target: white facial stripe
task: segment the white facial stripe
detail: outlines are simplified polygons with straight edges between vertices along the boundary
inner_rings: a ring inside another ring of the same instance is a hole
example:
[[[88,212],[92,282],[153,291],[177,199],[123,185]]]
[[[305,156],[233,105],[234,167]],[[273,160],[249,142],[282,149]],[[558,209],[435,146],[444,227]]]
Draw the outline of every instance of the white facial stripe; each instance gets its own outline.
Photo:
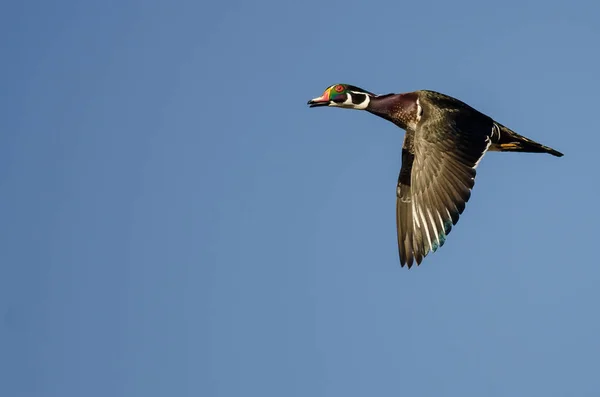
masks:
[[[361,92],[350,91],[346,93],[347,97],[345,101],[340,103],[334,102],[330,100],[327,106],[334,107],[338,107],[354,109],[359,110],[365,110],[369,104],[371,99],[369,95]],[[357,105],[352,102],[352,93],[356,94],[365,95],[365,100]],[[315,98],[316,99],[320,99],[323,97]]]
[[[342,103],[348,107],[352,107],[356,106],[352,103],[352,97],[350,93],[347,93],[347,99]]]
[[[370,102],[370,97],[368,94],[359,92],[352,92],[352,91],[348,93],[348,97],[351,98],[351,93],[360,94],[365,96],[365,100],[362,102],[358,104],[353,104],[353,108],[361,110],[363,110],[367,108]]]
[[[355,109],[358,110],[363,110],[367,108],[370,102],[370,96],[366,94],[358,92],[353,92],[351,91],[347,93],[347,99],[342,103],[331,103],[330,106],[335,106]],[[352,101],[352,93],[357,94],[365,95],[365,100],[362,102],[358,104],[354,104]]]
[[[370,96],[365,94],[365,100],[361,103],[357,105],[355,105],[357,110],[358,109],[363,110],[367,108],[370,102]]]

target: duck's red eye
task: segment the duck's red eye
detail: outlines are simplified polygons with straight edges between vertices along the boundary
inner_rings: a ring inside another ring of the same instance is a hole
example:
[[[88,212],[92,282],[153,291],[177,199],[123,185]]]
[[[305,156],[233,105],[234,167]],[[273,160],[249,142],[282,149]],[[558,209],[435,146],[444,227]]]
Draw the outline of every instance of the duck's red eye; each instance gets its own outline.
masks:
[[[341,85],[337,85],[334,89],[337,93],[338,91],[338,93],[343,91],[344,89],[345,88]]]

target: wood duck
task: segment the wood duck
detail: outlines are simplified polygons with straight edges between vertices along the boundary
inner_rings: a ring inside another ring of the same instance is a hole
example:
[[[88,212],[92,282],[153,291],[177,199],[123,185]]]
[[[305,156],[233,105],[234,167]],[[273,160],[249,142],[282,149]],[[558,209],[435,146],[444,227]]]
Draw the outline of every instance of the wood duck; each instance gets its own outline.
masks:
[[[402,164],[397,183],[396,218],[400,265],[410,268],[415,261],[418,266],[429,252],[434,252],[445,243],[446,238],[464,210],[473,188],[477,165],[487,151],[545,153],[560,157],[562,153],[520,135],[459,100],[437,92],[425,90],[396,94],[377,95],[355,86],[344,84],[336,84],[327,88],[321,96],[307,101],[310,107],[328,106],[368,111],[393,123],[406,131],[402,149]]]

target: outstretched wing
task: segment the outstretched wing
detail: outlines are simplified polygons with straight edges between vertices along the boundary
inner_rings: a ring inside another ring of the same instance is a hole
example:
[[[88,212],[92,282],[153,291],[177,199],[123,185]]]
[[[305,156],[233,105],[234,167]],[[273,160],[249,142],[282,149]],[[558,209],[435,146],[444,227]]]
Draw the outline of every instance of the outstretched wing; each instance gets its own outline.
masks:
[[[414,133],[407,132],[403,146],[402,163],[397,189],[397,223],[399,252],[401,265],[411,267],[414,261],[418,265],[429,252],[435,251],[443,245],[454,224],[456,224],[470,197],[476,174],[476,166],[490,145],[490,135],[493,121],[482,113],[459,112],[446,109],[429,109],[424,106],[423,114]]]

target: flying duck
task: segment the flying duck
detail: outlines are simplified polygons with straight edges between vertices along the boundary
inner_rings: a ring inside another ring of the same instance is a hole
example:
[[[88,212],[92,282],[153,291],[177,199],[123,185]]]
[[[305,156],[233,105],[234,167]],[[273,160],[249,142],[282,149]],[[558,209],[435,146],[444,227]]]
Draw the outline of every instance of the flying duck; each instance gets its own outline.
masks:
[[[396,94],[377,95],[358,87],[346,84],[336,84],[327,88],[321,96],[307,101],[310,107],[328,106],[368,111],[393,123],[406,131],[401,154],[402,164],[397,183],[396,218],[400,264],[409,268],[415,263],[419,265],[428,253],[434,252],[445,243],[446,238],[464,210],[473,189],[477,165],[487,151],[545,153],[560,157],[562,153],[520,135],[459,100],[438,92],[425,90]]]

